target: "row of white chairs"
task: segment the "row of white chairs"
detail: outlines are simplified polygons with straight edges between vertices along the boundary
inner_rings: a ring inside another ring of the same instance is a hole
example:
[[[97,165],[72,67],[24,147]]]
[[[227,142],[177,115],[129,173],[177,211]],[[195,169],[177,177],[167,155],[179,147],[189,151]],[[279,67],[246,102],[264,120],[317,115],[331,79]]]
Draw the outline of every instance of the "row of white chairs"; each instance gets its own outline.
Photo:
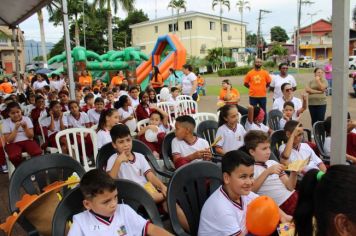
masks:
[[[188,95],[178,95],[176,99],[176,101],[191,100],[193,100],[192,96]],[[161,101],[161,97],[160,94],[157,94],[156,97],[157,101]],[[162,102],[164,102],[163,100]]]

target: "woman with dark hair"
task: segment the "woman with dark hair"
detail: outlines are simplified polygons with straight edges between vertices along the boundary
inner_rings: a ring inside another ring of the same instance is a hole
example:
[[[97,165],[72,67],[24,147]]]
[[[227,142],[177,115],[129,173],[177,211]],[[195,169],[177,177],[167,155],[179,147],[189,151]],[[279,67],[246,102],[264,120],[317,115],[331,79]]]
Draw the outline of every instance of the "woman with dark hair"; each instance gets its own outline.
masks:
[[[301,182],[299,188],[299,196],[297,206],[293,217],[296,229],[295,235],[302,236],[347,236],[356,235],[356,167],[344,165],[332,165],[325,174],[318,170],[313,169],[306,173]]]
[[[150,84],[156,92],[156,93],[160,93],[160,91],[163,86],[163,79],[158,67],[157,66],[153,66],[152,72],[152,76],[150,82]]]
[[[138,121],[149,118],[150,114],[155,110],[149,106],[149,94],[147,90],[146,91],[142,91],[139,95],[139,104],[136,108],[135,113]]]
[[[314,79],[310,81],[307,85],[305,89],[308,94],[309,94],[308,98],[308,102],[310,114],[313,126],[315,122],[320,121],[324,121],[325,117],[326,110],[327,104],[325,91],[326,91],[328,87],[328,83],[324,77],[324,73],[323,69],[319,68],[315,68],[314,73]]]
[[[197,82],[197,77],[192,71],[192,66],[187,64],[186,64],[184,65],[183,66],[183,71],[184,75],[182,79],[182,94],[192,96],[193,100],[196,101],[198,97],[197,90],[198,83]]]

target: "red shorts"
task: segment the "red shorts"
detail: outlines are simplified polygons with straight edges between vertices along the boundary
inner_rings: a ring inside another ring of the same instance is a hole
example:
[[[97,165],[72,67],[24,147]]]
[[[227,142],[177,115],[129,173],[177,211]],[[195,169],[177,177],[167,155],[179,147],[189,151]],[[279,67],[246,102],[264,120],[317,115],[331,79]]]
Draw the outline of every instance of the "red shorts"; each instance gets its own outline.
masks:
[[[295,211],[298,199],[298,192],[296,191],[294,191],[292,195],[282,204],[280,205],[280,209],[284,211],[287,214],[293,216],[294,212]]]

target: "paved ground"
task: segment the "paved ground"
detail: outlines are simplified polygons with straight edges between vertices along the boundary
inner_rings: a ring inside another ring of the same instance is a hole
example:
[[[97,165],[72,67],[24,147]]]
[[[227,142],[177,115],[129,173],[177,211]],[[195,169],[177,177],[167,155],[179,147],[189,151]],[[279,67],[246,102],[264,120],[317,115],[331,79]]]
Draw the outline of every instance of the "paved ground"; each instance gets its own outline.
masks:
[[[199,111],[204,112],[216,112],[217,106],[216,108],[217,96],[209,96],[209,90],[206,97],[202,96],[199,102]],[[206,76],[207,85],[220,85],[223,79],[228,79],[232,82],[233,86],[243,85],[243,76],[231,77],[212,77]],[[310,80],[313,78],[313,74],[307,74],[298,74],[294,75],[298,85],[303,86]],[[352,118],[356,119],[356,99],[349,97],[348,102],[348,108]],[[311,128],[311,123],[309,111],[305,111],[301,119],[302,124],[307,128]],[[332,101],[332,96],[327,96],[327,103],[328,101],[326,116],[331,115]],[[239,104],[245,107],[248,103],[248,95],[241,95],[241,100]],[[272,108],[272,101],[273,93],[268,93],[267,106],[268,110]],[[301,98],[301,95],[304,91],[304,89],[298,89],[295,93],[297,97]],[[351,86],[352,82],[351,79],[348,79],[347,83],[350,92],[353,91]]]
[[[0,221],[1,223],[5,221],[6,217],[10,214],[8,210],[8,179],[7,175],[0,174]],[[216,112],[217,106],[216,108],[217,96],[209,96],[209,90],[208,92],[208,96],[202,97],[199,103],[199,111],[204,112]],[[294,76],[299,84],[302,85],[306,84],[309,80],[313,78],[313,74],[299,74]],[[349,98],[348,103],[349,111],[354,119],[356,119],[356,99]],[[226,78],[221,78],[209,76],[206,76],[207,85],[220,85],[222,80]],[[311,128],[310,116],[308,111],[306,111],[303,116],[301,120],[303,124],[306,128]],[[227,77],[235,86],[243,84],[243,76],[237,77]],[[240,104],[244,106],[248,105],[248,95],[242,95]],[[331,97],[328,97],[327,115],[331,115]],[[272,93],[268,93],[268,109],[271,109],[272,105]],[[20,236],[24,235],[23,231],[18,227],[16,227],[16,232],[12,235]],[[304,90],[300,89],[296,91],[296,95],[300,97],[300,95]],[[352,84],[350,79],[346,82],[350,85]],[[0,236],[4,235],[1,231]],[[351,86],[349,86],[350,91],[351,93]]]

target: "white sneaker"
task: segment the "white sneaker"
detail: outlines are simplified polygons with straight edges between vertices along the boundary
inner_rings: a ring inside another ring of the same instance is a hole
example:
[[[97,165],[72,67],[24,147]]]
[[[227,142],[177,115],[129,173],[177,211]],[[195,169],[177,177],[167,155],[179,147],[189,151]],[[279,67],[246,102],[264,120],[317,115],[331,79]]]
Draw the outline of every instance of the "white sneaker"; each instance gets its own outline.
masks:
[[[8,170],[7,165],[2,165],[1,167],[1,171],[0,172],[4,173],[8,173]]]

